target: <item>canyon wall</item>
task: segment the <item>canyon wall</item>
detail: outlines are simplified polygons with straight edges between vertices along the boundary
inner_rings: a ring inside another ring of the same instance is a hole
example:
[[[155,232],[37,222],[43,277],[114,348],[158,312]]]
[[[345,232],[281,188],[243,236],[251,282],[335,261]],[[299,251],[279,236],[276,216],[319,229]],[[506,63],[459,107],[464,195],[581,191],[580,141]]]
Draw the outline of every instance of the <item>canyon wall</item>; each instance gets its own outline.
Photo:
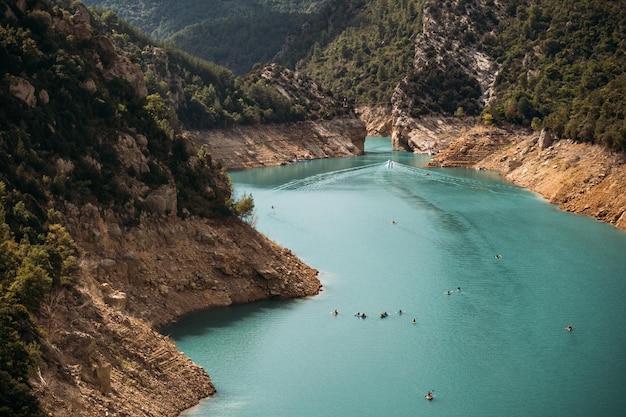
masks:
[[[365,123],[352,114],[327,120],[309,121],[285,124],[243,126],[226,129],[217,129],[189,132],[187,136],[197,149],[204,145],[213,160],[219,162],[228,169],[239,169],[264,166],[284,165],[297,160],[355,156],[363,154],[366,131]]]

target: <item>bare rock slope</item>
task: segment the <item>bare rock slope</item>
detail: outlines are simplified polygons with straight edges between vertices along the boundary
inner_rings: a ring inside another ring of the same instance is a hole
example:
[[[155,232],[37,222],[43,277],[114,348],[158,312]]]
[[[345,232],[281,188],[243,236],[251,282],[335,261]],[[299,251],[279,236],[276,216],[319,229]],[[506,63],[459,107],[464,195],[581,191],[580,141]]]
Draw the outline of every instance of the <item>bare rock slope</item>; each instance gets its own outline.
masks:
[[[172,340],[158,333],[158,329],[182,316],[195,311],[266,299],[300,297],[317,294],[321,289],[316,270],[304,264],[290,251],[270,241],[247,224],[235,218],[218,219],[182,218],[171,215],[146,215],[137,227],[126,227],[117,221],[114,214],[91,205],[67,208],[74,217],[66,221],[69,230],[84,251],[80,287],[60,290],[53,295],[43,309],[39,322],[48,335],[42,344],[45,355],[49,360],[40,366],[38,376],[32,381],[47,412],[55,416],[175,416],[216,391],[207,372],[177,350]]]
[[[348,157],[363,154],[366,134],[365,123],[353,115],[349,115],[328,120],[310,121],[276,125],[260,125],[252,127],[240,127],[190,132],[189,136],[197,147],[204,145],[213,159],[229,169],[238,169],[254,167],[283,165],[299,159],[319,159],[331,157]]]
[[[540,194],[552,204],[558,205],[561,209],[590,216],[614,225],[626,231],[626,156],[622,154],[615,154],[600,146],[573,142],[568,140],[555,141],[546,131],[541,133],[516,130],[476,127],[466,132],[447,149],[433,158],[430,163],[431,166],[457,166],[471,168],[482,167],[500,172],[509,181]]]

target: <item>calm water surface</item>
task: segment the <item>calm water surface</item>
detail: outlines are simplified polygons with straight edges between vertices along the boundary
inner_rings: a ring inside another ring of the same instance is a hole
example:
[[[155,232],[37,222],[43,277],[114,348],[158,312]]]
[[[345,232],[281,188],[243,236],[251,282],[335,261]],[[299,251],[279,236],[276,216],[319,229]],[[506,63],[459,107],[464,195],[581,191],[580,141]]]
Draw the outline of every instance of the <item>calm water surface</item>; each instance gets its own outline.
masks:
[[[626,411],[626,233],[588,218],[561,212],[532,193],[503,182],[494,173],[454,169],[424,169],[428,157],[392,152],[389,139],[367,138],[365,155],[359,158],[323,160],[231,173],[236,191],[252,193],[256,205],[257,229],[319,270],[324,290],[319,296],[299,300],[258,303],[210,311],[188,317],[167,331],[181,349],[209,372],[219,393],[184,414],[188,416],[302,417],[465,416],[619,416]],[[427,402],[423,395],[433,389],[436,399]],[[366,320],[355,317],[355,312],[366,312]],[[575,327],[571,333],[563,329],[568,323]],[[383,310],[391,314],[385,319],[378,317]]]

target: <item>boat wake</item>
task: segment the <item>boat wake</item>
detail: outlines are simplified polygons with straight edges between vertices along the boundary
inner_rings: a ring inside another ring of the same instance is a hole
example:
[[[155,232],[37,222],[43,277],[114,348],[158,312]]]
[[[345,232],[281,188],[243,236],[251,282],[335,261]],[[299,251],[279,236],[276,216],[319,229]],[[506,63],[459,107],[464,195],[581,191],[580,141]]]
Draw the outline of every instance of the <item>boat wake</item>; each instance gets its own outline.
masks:
[[[331,187],[341,188],[342,185],[353,181],[355,177],[369,178],[370,175],[379,164],[372,164],[348,168],[327,172],[321,173],[304,178],[291,181],[282,185],[275,187],[274,190],[293,190],[306,191],[327,190]],[[354,184],[350,184],[350,188],[354,189]]]

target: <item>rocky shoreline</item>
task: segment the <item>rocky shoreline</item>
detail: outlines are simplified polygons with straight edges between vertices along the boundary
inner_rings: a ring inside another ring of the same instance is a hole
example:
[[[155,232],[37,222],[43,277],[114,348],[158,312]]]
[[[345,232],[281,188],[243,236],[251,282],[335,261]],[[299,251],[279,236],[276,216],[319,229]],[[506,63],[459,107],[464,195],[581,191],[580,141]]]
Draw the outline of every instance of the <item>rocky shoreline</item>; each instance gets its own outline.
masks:
[[[592,217],[626,231],[626,155],[611,152],[601,146],[556,139],[547,132],[534,132],[516,129],[475,127],[465,132],[445,150],[432,158],[429,165],[433,167],[450,166],[472,168],[482,168],[497,171],[508,181],[537,193],[548,201],[563,210]]]
[[[612,225],[626,231],[626,154],[612,152],[601,146],[556,139],[550,132],[536,132],[511,126],[504,127],[480,126],[471,118],[461,120],[448,117],[413,119],[409,122],[392,114],[391,109],[362,107],[356,111],[365,122],[369,136],[391,136],[394,150],[435,154],[429,163],[429,167],[462,167],[472,169],[483,168],[499,172],[506,180],[536,193],[563,210],[589,216]],[[402,142],[397,139],[405,136],[411,140]],[[405,135],[407,126],[411,127],[410,134]]]
[[[349,157],[363,154],[366,133],[365,124],[353,114],[326,120],[246,127],[242,126],[228,129],[216,129],[201,131],[188,132],[187,137],[195,148],[205,147],[214,161],[218,161],[225,167],[232,170],[268,166],[286,165],[296,160],[322,159],[332,157]]]
[[[68,229],[83,249],[84,255],[81,261],[81,286],[56,292],[44,307],[39,323],[49,337],[41,341],[47,357],[55,360],[41,365],[37,377],[32,382],[46,411],[52,416],[175,416],[216,391],[208,373],[177,350],[172,340],[157,331],[191,312],[266,299],[304,297],[317,294],[321,288],[316,270],[304,264],[291,251],[272,242],[239,219],[205,219],[155,215],[144,218],[140,226],[119,232],[119,226],[110,215],[92,206],[79,209],[76,220],[68,222]]]

